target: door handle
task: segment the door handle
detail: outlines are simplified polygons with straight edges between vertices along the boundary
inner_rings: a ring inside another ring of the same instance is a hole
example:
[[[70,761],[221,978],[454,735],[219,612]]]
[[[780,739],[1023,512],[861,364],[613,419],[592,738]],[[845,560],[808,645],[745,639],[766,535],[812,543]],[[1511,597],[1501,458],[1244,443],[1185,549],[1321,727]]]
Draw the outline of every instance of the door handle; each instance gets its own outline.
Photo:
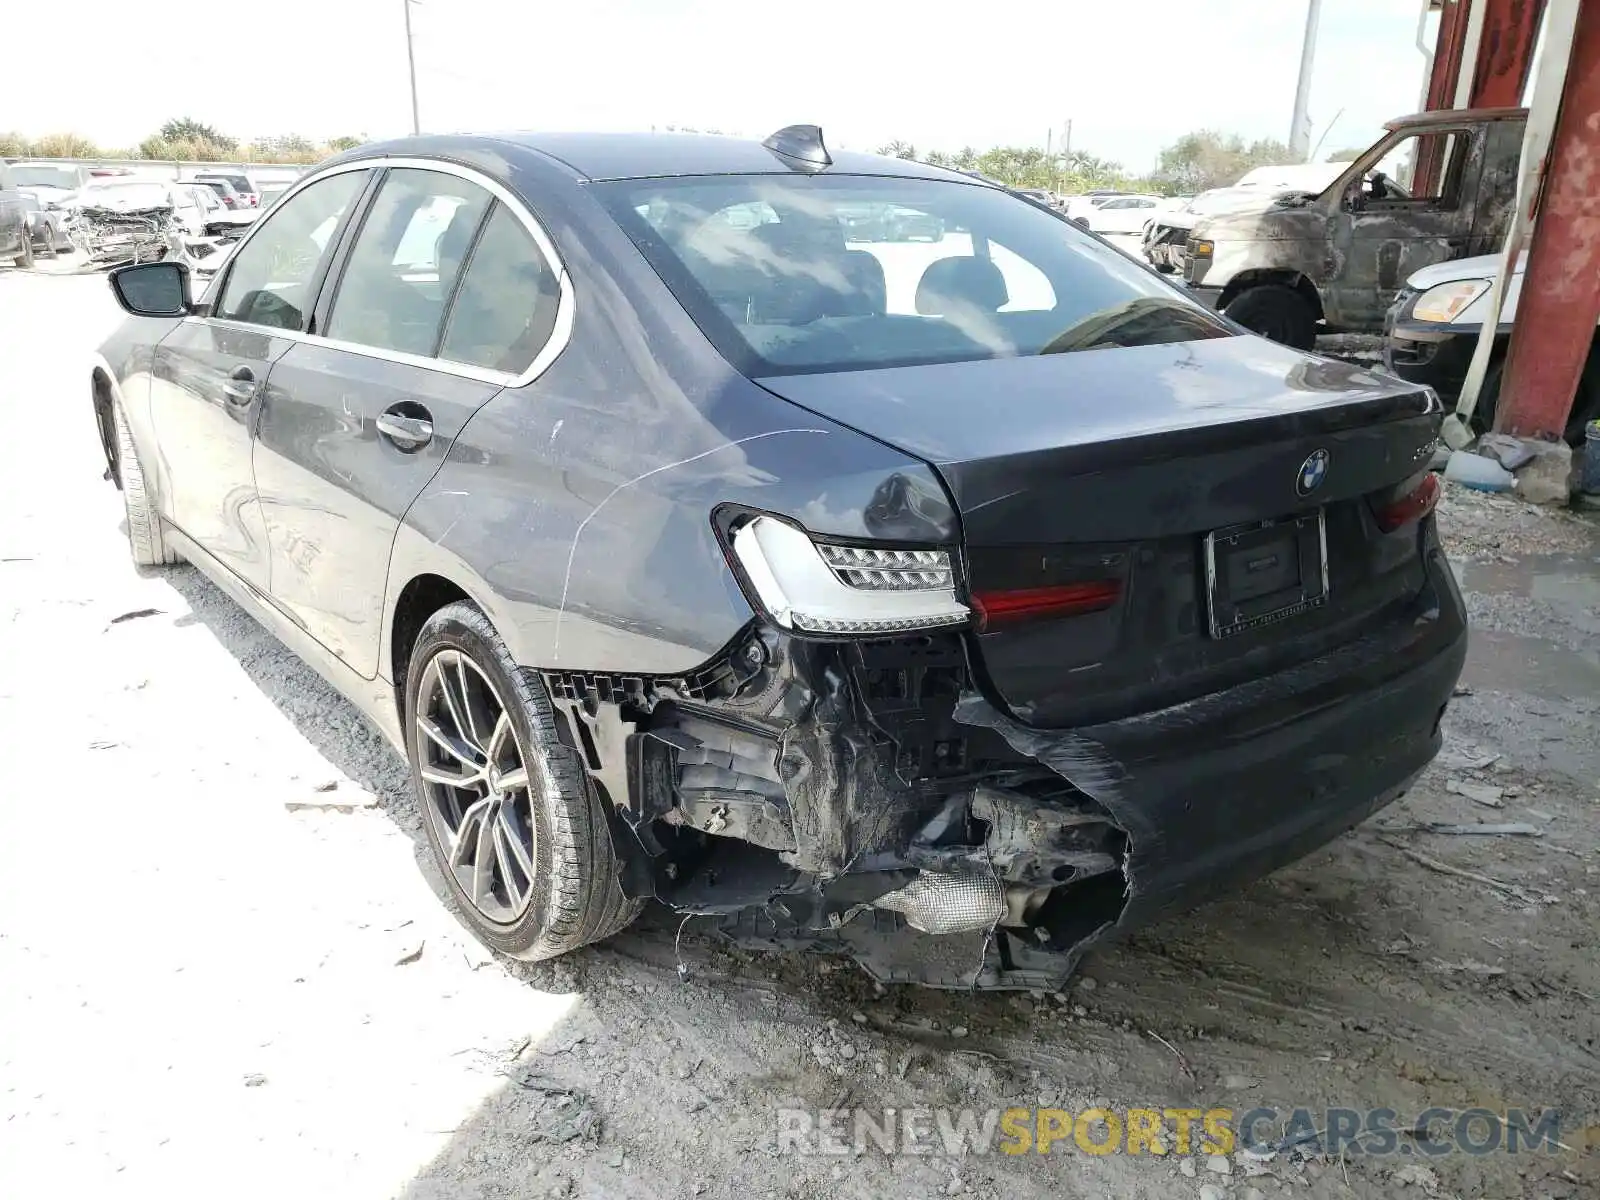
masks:
[[[375,421],[377,431],[403,451],[410,452],[420,449],[431,441],[433,434],[431,415],[421,406],[413,402],[404,402],[379,414]]]
[[[259,388],[253,372],[248,366],[240,366],[235,369],[223,383],[222,389],[229,404],[239,406],[247,406],[254,398]]]

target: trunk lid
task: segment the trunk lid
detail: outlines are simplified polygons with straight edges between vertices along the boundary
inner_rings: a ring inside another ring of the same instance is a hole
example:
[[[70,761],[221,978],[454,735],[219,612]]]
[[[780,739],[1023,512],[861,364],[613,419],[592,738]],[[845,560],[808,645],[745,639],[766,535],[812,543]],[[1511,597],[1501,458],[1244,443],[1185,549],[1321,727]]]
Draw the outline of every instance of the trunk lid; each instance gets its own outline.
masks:
[[[1322,654],[1366,631],[1387,610],[1396,618],[1424,585],[1424,568],[1414,525],[1387,534],[1378,527],[1373,503],[1427,468],[1440,416],[1432,393],[1343,363],[1322,360],[1250,336],[1174,344],[879,370],[773,377],[759,382],[788,400],[924,459],[941,474],[961,515],[967,587],[992,616],[973,637],[975,663],[993,695],[1022,720],[1048,727],[1108,720],[1177,703]],[[1030,612],[1026,594],[1109,598],[1098,607]],[[1298,587],[1306,603],[1289,605]]]

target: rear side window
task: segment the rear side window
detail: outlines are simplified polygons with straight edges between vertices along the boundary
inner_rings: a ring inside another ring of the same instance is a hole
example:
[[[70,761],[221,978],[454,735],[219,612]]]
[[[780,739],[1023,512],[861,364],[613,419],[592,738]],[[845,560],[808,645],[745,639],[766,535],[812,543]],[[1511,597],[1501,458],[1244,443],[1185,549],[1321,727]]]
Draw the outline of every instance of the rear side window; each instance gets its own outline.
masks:
[[[339,219],[367,181],[366,171],[343,172],[312,183],[261,219],[261,224],[234,257],[213,312],[213,316],[288,330],[304,330],[306,309],[313,298],[308,293],[324,258],[331,250],[331,238]]]
[[[459,274],[493,198],[486,190],[464,179],[440,172],[408,168],[391,170],[363,222],[343,272],[324,333],[330,338],[420,356],[432,356],[438,344],[445,312]]]
[[[471,256],[451,311],[439,357],[453,361],[518,375],[528,368],[552,335],[560,300],[559,277],[521,221],[503,204],[497,203]]]

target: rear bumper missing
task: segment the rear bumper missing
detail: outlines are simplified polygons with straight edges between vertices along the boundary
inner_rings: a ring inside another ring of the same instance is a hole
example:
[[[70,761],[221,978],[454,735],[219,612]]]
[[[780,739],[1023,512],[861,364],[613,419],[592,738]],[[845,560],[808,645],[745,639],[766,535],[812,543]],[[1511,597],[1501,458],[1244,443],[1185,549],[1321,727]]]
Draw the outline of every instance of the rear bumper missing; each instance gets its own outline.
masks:
[[[548,675],[552,694],[615,817],[613,826],[630,894],[656,896],[682,911],[712,915],[731,935],[767,946],[828,948],[853,955],[879,980],[964,988],[1059,987],[1088,948],[1113,929],[1129,930],[1266,874],[1324,844],[1403,794],[1440,747],[1439,723],[1465,660],[1466,624],[1462,601],[1430,523],[1423,529],[1428,582],[1408,609],[1356,641],[1306,663],[1172,708],[1097,726],[1050,730],[1025,725],[989,702],[969,677],[959,636],[944,644],[808,645],[756,629],[720,665],[689,681],[600,681]]]

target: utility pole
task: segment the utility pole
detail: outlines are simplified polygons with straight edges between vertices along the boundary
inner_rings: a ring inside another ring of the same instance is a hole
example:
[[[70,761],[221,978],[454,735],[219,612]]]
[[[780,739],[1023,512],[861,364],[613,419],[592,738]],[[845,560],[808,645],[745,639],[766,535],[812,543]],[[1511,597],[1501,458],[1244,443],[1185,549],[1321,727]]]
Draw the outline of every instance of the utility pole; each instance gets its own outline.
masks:
[[[420,135],[420,126],[414,52],[414,43],[411,25],[410,9],[415,0],[402,0],[406,38],[412,117],[413,135]]]
[[[1311,131],[1308,110],[1322,0],[1309,0],[1300,68],[1289,140],[1289,148],[1294,161],[1304,162],[1308,156]]]

